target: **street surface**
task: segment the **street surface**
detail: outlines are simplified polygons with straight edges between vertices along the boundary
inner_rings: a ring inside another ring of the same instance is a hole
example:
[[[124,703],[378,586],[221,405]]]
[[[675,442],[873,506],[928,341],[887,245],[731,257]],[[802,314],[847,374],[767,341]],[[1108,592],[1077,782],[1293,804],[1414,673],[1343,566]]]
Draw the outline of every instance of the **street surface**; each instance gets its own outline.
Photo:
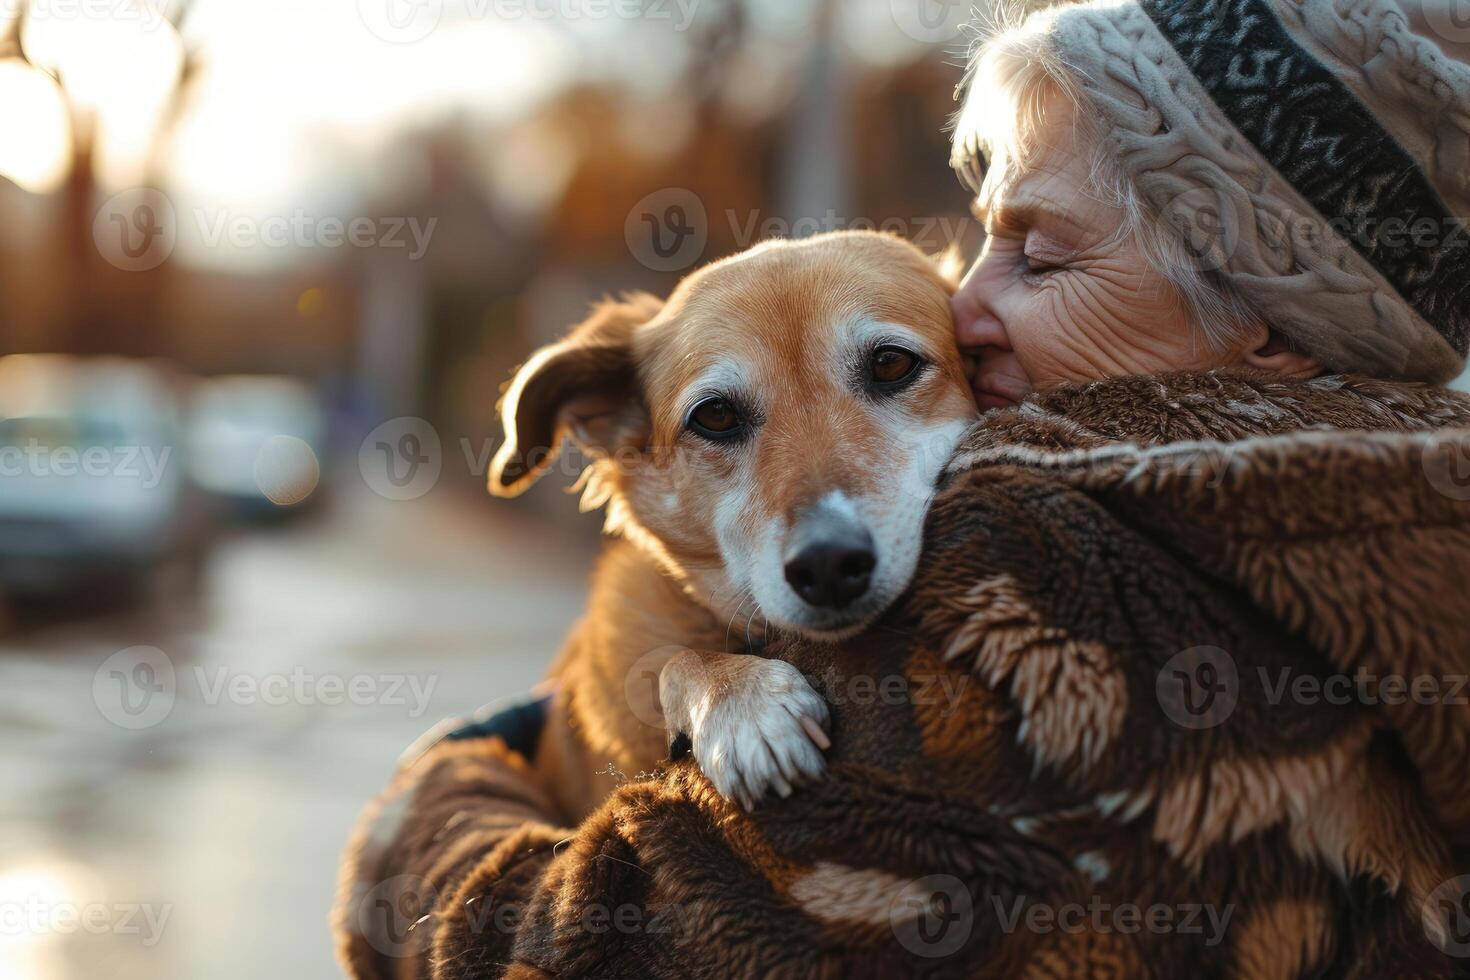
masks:
[[[309,980],[336,976],[327,927],[338,855],[357,810],[387,782],[397,755],[436,720],[527,689],[540,678],[582,602],[593,550],[569,500],[562,523],[507,504],[448,492],[396,503],[370,494],[359,486],[316,520],[242,533],[219,546],[209,562],[199,600],[161,601],[146,611],[7,628],[0,636],[0,752],[6,773],[0,804],[0,980],[258,980],[263,976]]]

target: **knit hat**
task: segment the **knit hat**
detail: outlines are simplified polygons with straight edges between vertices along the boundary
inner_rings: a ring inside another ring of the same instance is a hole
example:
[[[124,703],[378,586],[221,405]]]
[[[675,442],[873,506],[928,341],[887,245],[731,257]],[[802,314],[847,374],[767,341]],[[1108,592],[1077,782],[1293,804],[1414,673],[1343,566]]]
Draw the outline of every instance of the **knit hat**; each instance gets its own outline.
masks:
[[[1162,221],[1181,234],[1201,267],[1224,277],[1273,326],[1332,370],[1444,382],[1463,368],[1470,328],[1470,66],[1461,60],[1470,48],[1470,27],[1430,0],[1306,0],[1094,0],[1049,14],[1048,39],[1096,111],[1118,163]]]

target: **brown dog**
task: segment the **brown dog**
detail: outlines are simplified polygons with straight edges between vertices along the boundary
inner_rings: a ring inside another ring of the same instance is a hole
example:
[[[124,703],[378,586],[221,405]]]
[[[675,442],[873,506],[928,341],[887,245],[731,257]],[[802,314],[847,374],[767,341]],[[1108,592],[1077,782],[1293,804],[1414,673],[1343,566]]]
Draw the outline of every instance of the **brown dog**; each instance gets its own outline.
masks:
[[[518,494],[550,464],[563,437],[571,437],[594,461],[585,474],[584,508],[606,505],[610,542],[594,577],[589,608],[552,671],[559,690],[538,751],[537,768],[571,819],[589,812],[616,784],[618,775],[653,768],[669,746],[653,693],[629,682],[630,676],[656,676],[667,731],[690,738],[696,759],[719,791],[750,806],[770,788],[788,794],[794,781],[822,772],[827,706],[796,670],[783,662],[732,652],[754,648],[768,629],[831,640],[859,632],[904,591],[916,565],[924,516],[938,475],[977,410],[953,336],[948,299],[954,285],[933,260],[898,237],[850,231],[761,246],[702,268],[683,280],[665,303],[643,293],[603,304],[565,340],[538,351],[516,374],[501,405],[507,438],[491,467],[490,490],[502,496]]]

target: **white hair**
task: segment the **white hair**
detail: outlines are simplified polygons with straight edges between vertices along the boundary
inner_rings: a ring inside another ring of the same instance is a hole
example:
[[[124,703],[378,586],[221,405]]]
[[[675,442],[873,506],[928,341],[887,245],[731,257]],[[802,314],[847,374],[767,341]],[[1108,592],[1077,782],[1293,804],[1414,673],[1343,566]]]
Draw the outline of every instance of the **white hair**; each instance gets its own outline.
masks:
[[[1133,240],[1152,269],[1174,288],[1207,344],[1223,348],[1263,319],[1221,274],[1201,268],[1179,233],[1164,224],[1117,162],[1081,87],[1077,73],[1056,51],[1051,38],[1052,21],[1065,7],[1052,6],[1039,9],[1023,1],[1003,4],[971,28],[976,35],[963,85],[964,103],[956,118],[951,163],[972,190],[979,192],[979,170],[982,152],[1002,182],[1014,178],[1027,164],[1049,105],[1060,95],[1074,110],[1077,145],[1092,147],[1087,190],[1124,213],[1118,240]]]

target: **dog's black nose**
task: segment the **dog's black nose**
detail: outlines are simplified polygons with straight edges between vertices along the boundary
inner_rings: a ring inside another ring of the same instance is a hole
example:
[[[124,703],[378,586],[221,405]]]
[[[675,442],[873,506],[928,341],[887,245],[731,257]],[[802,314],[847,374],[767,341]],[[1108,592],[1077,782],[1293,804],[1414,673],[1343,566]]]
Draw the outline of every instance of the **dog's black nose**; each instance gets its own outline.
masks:
[[[876,560],[873,541],[867,530],[854,525],[840,528],[828,528],[826,533],[816,536],[798,534],[787,552],[784,571],[787,582],[804,601],[814,606],[829,608],[840,608],[848,605],[867,592]]]

